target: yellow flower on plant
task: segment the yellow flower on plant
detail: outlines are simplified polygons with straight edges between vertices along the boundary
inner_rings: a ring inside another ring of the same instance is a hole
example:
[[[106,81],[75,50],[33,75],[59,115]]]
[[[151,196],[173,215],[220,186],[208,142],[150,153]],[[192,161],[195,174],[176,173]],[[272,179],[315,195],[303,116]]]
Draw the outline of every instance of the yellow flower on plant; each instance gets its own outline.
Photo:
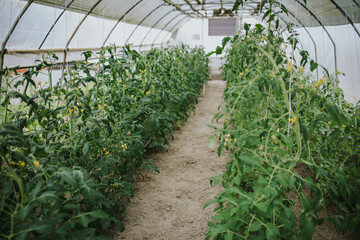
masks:
[[[104,104],[104,107],[107,107],[107,104]]]
[[[294,118],[289,118],[289,120],[291,123],[295,123],[297,119],[296,117],[292,117]]]
[[[76,106],[74,106],[74,110],[78,109],[78,107]]]
[[[243,76],[244,75],[241,71],[239,74],[239,76]]]
[[[320,84],[321,85],[325,83],[325,78],[321,78],[319,82]]]
[[[336,74],[338,75],[342,74],[338,71],[336,71]]]
[[[39,162],[35,160],[36,161],[33,161],[34,166],[36,167],[40,167],[40,166]]]
[[[21,161],[20,165],[22,166],[20,167],[24,167],[26,165],[25,162]]]
[[[287,63],[287,72],[290,72],[291,70],[291,63],[289,60]]]
[[[299,68],[299,72],[302,72],[303,70],[303,66],[300,66]]]
[[[98,107],[101,111],[102,108],[101,105],[98,105]]]
[[[12,165],[16,165],[18,164],[14,161],[11,161],[10,164]]]
[[[82,114],[84,111],[84,109],[83,109],[80,110]]]
[[[104,154],[107,155],[111,152],[108,151]]]
[[[70,114],[71,113],[73,112],[73,109],[70,109],[68,110]]]
[[[53,202],[49,205],[52,207],[56,204]]]
[[[245,69],[245,72],[249,72],[249,70],[247,69]]]
[[[150,95],[151,91],[147,91],[146,94],[148,97]]]

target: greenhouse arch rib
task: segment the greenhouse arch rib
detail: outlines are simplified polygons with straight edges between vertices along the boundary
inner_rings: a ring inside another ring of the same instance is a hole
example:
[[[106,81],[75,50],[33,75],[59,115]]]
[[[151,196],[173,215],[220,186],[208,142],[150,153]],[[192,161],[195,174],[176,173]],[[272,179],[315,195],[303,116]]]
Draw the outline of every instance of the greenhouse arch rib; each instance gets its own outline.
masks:
[[[139,0],[120,17],[117,22],[113,27],[105,39],[102,45],[103,48],[104,46],[115,29],[119,23],[123,20],[125,16],[129,13],[139,4],[144,0]]]
[[[334,51],[335,70],[335,72],[338,72],[337,63],[337,58],[336,45],[333,39],[325,27],[323,23],[317,15],[309,8],[304,4],[298,0],[294,0],[298,3],[314,17],[316,21],[320,24],[328,36],[333,45]]]
[[[181,11],[179,14],[175,16],[169,21],[168,22],[161,30],[154,39],[151,45],[151,47],[152,49],[154,45],[156,40],[160,35],[163,30],[173,21],[178,17],[182,15]],[[185,18],[188,16],[183,17]]]
[[[48,37],[50,33],[53,29],[59,20],[65,12],[66,10],[67,12],[67,10],[75,0],[72,0],[65,8],[57,18],[54,22],[53,24],[47,33],[43,40],[38,48],[39,49],[41,49],[43,45]]]
[[[345,11],[339,4],[337,1],[338,0],[329,0],[333,3],[349,22],[352,26],[359,37],[360,37],[360,33],[356,26],[355,25],[353,20]],[[357,2],[354,0],[355,4]]]
[[[187,19],[186,15],[184,18],[183,18],[172,27],[169,31],[170,34],[173,34],[171,33],[174,28],[175,30],[175,26],[176,28],[182,21]],[[164,42],[166,38],[168,35],[169,34],[167,34],[162,41],[163,42]]]
[[[159,5],[145,16],[137,25],[133,31],[131,33],[125,42],[125,46],[126,45],[134,33],[143,22],[151,15],[157,10],[161,7],[165,5],[167,3],[163,3]]]
[[[185,3],[186,1],[186,3],[192,10],[194,12],[200,17],[204,17],[204,15],[202,14],[196,9],[194,7],[190,2],[189,0],[184,0]]]
[[[25,6],[23,8],[13,23],[13,25],[12,25],[4,39],[4,40],[1,45],[0,56],[0,70],[2,70],[4,65],[4,59],[5,51],[5,47],[8,41],[15,29],[20,20],[33,2],[35,1],[33,0],[29,0]],[[0,88],[1,90],[2,80],[2,74],[0,74]]]
[[[140,50],[141,52],[141,48],[142,46],[144,41],[149,34],[156,25],[168,15],[174,11],[170,11],[168,12],[157,21],[149,30],[145,35],[140,44],[139,52]]]
[[[68,48],[70,43],[82,24],[93,10],[99,5],[102,0],[98,0],[90,9],[87,13],[82,19],[77,26],[72,34],[68,40],[64,49],[63,70],[65,67],[66,61]]]

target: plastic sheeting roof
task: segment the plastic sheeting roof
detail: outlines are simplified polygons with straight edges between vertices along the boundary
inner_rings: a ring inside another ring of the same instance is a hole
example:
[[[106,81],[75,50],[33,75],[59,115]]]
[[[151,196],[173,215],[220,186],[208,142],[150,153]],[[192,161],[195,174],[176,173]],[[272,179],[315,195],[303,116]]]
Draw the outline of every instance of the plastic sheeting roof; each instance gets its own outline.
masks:
[[[22,53],[26,50],[57,49],[58,52],[73,49],[83,50],[87,48],[98,48],[106,44],[112,43],[121,44],[132,43],[139,46],[146,45],[163,44],[180,28],[191,18],[235,17],[250,16],[261,18],[268,8],[266,3],[261,13],[260,8],[262,0],[248,0],[235,12],[231,11],[236,0],[25,0],[0,0],[0,19],[1,65],[4,64],[3,56],[12,50],[12,54]],[[350,24],[360,38],[360,32],[354,23],[360,23],[360,0],[306,0],[288,0],[280,2],[289,10],[289,14],[281,13],[278,17],[285,23],[296,23],[300,27],[312,27],[323,26],[332,26]]]

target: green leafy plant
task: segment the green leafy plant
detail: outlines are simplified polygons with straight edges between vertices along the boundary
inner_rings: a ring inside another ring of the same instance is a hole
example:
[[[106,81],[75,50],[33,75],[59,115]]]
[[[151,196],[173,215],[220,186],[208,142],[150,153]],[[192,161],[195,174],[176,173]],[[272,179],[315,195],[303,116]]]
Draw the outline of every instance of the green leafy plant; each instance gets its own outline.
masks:
[[[223,129],[218,129],[220,143],[218,151],[219,156],[225,148],[230,154],[230,159],[223,174],[209,179],[213,185],[221,183],[223,187],[222,192],[205,206],[217,203],[213,220],[209,222],[209,229],[206,239],[311,239],[316,227],[326,220],[332,221],[340,231],[353,230],[360,224],[360,177],[359,172],[360,108],[346,102],[341,89],[337,85],[336,76],[329,75],[325,68],[324,75],[320,80],[314,80],[312,74],[304,72],[304,68],[309,67],[312,72],[318,67],[317,63],[309,58],[309,54],[305,51],[301,52],[302,59],[299,65],[287,56],[283,46],[296,49],[296,32],[291,32],[289,39],[284,39],[282,32],[277,26],[273,29],[257,24],[252,30],[249,24],[244,25],[244,34],[225,39],[218,51],[226,49],[226,60],[223,66],[223,74],[227,87],[224,93],[225,105],[215,116],[215,120],[224,119]],[[297,213],[294,209],[295,201],[302,207]],[[210,138],[209,145],[214,145],[214,138]]]
[[[137,168],[158,171],[146,154],[153,149],[166,149],[177,122],[185,121],[194,108],[198,94],[208,75],[208,60],[202,48],[191,49],[187,46],[182,45],[161,50],[155,49],[141,53],[131,50],[129,45],[120,50],[111,45],[97,52],[98,61],[89,63],[88,59],[94,55],[90,52],[84,52],[84,61],[73,63],[64,73],[61,79],[54,82],[52,68],[57,58],[53,53],[46,54],[37,67],[29,69],[21,75],[9,70],[2,73],[5,83],[2,87],[1,104],[0,149],[1,163],[0,188],[1,200],[0,204],[1,238],[8,239],[106,239],[105,230],[114,224],[123,229],[120,219],[124,213],[126,204],[132,195],[134,190],[132,185]],[[48,70],[48,82],[37,82],[36,77],[45,66]]]

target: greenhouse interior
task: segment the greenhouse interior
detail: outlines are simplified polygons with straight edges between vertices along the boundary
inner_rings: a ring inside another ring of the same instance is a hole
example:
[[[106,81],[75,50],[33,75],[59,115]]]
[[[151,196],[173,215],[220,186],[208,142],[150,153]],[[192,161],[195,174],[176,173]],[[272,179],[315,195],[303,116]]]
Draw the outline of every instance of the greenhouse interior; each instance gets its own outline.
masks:
[[[0,87],[1,91],[0,140],[1,169],[0,195],[0,239],[77,239],[184,240],[213,239],[217,240],[258,239],[359,239],[360,217],[360,0],[63,0],[0,0]]]

